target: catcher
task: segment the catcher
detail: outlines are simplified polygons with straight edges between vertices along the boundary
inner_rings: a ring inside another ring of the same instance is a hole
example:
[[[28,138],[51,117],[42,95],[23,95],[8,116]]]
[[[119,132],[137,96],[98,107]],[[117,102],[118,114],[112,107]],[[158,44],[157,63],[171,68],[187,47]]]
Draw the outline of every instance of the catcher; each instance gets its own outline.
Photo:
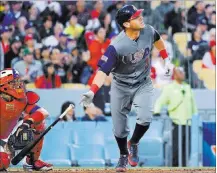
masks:
[[[14,69],[10,69],[12,68],[0,71],[0,106],[1,104],[0,114],[0,171],[4,171],[10,166],[10,161],[16,152],[20,150],[26,146],[30,142],[36,138],[45,128],[45,119],[48,115],[48,112],[43,108],[38,106],[37,103],[39,100],[39,96],[35,93],[30,91],[26,91],[25,87],[23,83],[20,78],[19,73]],[[32,150],[26,157],[26,162],[23,166],[24,170],[29,171],[46,171],[51,170],[53,165],[44,162],[39,159],[43,144],[43,138]]]

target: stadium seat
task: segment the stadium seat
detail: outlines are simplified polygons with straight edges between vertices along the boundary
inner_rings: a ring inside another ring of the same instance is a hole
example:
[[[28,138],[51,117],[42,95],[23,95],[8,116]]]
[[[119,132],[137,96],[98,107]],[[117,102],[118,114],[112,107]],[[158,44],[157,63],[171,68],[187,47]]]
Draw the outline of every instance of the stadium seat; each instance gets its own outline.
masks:
[[[80,145],[94,144],[99,145],[103,145],[105,144],[104,135],[101,131],[91,130],[85,130],[75,129],[77,130],[73,130],[73,138],[72,140],[73,144]]]
[[[177,32],[179,33],[175,33],[173,36],[173,38],[178,47],[180,52],[185,56],[187,55],[187,44],[190,39],[190,33],[182,32]]]
[[[193,71],[198,74],[199,74],[202,69],[202,60],[195,60],[193,63]],[[198,75],[198,77],[199,77],[199,76]]]
[[[155,137],[147,139],[145,138],[144,138],[140,141],[139,148],[140,166],[163,166],[164,164],[164,154],[163,150],[164,146],[163,141],[158,138],[153,138]]]
[[[107,143],[105,146],[105,155],[106,163],[111,166],[115,166],[117,163],[120,156],[120,153],[116,142],[114,141],[110,143]]]
[[[199,75],[204,82],[205,87],[212,90],[215,90],[216,86],[215,85],[216,78],[215,77],[215,71],[210,69],[203,68],[200,72]]]
[[[70,139],[72,135],[69,131],[61,129],[51,129],[45,137],[44,144],[42,151],[42,153],[41,158],[47,162],[54,164],[54,166],[59,166],[63,167],[67,166],[71,166],[70,154],[69,145]]]
[[[54,129],[63,129],[64,127],[64,122],[63,121],[59,121],[53,128]],[[46,121],[46,127],[47,127],[52,124],[55,120],[56,119],[52,118],[50,119],[46,119],[45,123]]]
[[[73,129],[77,130],[75,129],[84,130],[91,130],[95,129],[97,125],[96,122],[88,121],[84,121],[78,122],[80,121],[76,121],[72,122],[64,122],[64,128],[67,129]]]
[[[102,132],[104,135],[105,142],[107,143],[107,142],[115,140],[114,137],[113,131],[113,127],[112,122],[98,122],[97,125],[96,130]]]
[[[72,163],[77,162],[79,166],[84,167],[104,167],[105,165],[105,156],[104,147],[101,145],[83,145],[81,146],[72,144],[70,148],[71,154],[71,161],[74,162]]]

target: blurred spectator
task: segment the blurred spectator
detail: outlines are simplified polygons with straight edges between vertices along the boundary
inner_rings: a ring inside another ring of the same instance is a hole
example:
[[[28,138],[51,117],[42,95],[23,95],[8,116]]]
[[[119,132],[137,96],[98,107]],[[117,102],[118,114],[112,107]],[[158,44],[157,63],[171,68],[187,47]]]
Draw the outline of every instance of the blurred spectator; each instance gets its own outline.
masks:
[[[11,1],[11,10],[15,18],[16,19],[17,19],[22,16],[23,16],[27,17],[28,15],[26,11],[22,10],[22,8],[23,2],[21,1]]]
[[[76,8],[74,13],[73,11],[73,15],[77,16],[78,23],[85,27],[87,25],[88,21],[91,17],[90,14],[86,8],[85,4],[86,6],[86,4],[84,0],[78,0],[76,3]]]
[[[190,85],[189,85],[184,82],[185,78],[185,74],[184,69],[179,67],[180,68],[175,68],[174,73],[174,77],[175,81],[172,83],[164,87],[160,96],[157,100],[154,107],[154,114],[155,116],[159,116],[162,108],[163,106],[167,106],[168,114],[171,119],[172,119],[173,125],[173,158],[173,166],[178,166],[178,150],[180,146],[179,147],[178,140],[178,125],[182,125],[182,134],[181,138],[182,146],[182,164],[183,166],[187,166],[185,161],[186,161],[186,128],[187,124],[188,126],[187,120],[191,119],[192,115],[197,115],[198,111],[195,103],[193,94]]]
[[[69,23],[67,27],[65,28],[64,33],[65,33],[72,36],[75,40],[76,39],[80,36],[84,29],[85,28],[81,25],[77,23],[77,17],[74,15],[72,15],[69,21]]]
[[[44,64],[51,61],[50,58],[51,48],[48,46],[43,46],[41,50],[41,54],[42,58],[41,60],[42,64]]]
[[[4,64],[5,63],[4,67],[7,68],[11,68],[11,63],[13,59],[19,56],[20,49],[22,45],[22,44],[21,40],[19,36],[17,36],[13,38],[12,39],[10,43],[10,49],[5,55],[5,60]]]
[[[169,56],[171,59],[171,61],[174,57],[172,56],[174,56],[172,44],[168,39],[168,35],[167,31],[162,31],[161,30],[160,35],[164,41],[166,48],[167,51]]]
[[[4,68],[4,53],[3,48],[1,43],[0,46],[0,69],[3,70]]]
[[[214,11],[211,15],[210,20],[208,24],[208,30],[210,31],[212,28],[216,28],[216,11]]]
[[[60,52],[60,50],[56,48],[54,48],[51,52],[50,59],[53,64],[54,64],[55,70],[57,75],[60,76],[62,83],[66,83],[67,81],[66,70],[65,72],[64,64],[62,60],[63,56]]]
[[[81,119],[81,121],[107,121],[104,115],[103,114],[102,110],[97,107],[93,105],[88,107],[86,107],[88,108],[84,107],[85,114]]]
[[[215,70],[216,66],[216,41],[212,41],[209,43],[210,47],[210,51],[205,53],[204,58],[203,56],[202,63],[203,63],[202,66],[203,68],[207,68],[210,69]]]
[[[43,39],[49,36],[53,35],[53,30],[52,26],[53,26],[52,18],[51,16],[47,16],[45,18],[44,16],[43,22],[43,26],[42,24],[41,28],[39,32],[41,37],[41,39]]]
[[[188,56],[192,56],[194,53],[195,52],[198,50],[200,44],[204,43],[208,43],[204,40],[202,40],[202,31],[198,28],[196,28],[192,33],[192,37],[191,41],[189,41],[187,46],[188,50]],[[200,58],[202,58],[201,56]]]
[[[152,63],[152,68],[151,72],[152,74],[151,76],[155,87],[160,88],[167,84],[171,83],[172,80],[171,77],[166,77],[164,74],[164,61],[159,56],[159,51],[155,48],[153,48],[151,55],[152,61],[151,59]]]
[[[41,54],[41,50],[43,45],[40,43],[36,43],[34,49],[34,56],[36,60],[40,60],[40,62],[42,57]]]
[[[36,88],[45,89],[60,88],[61,86],[61,80],[59,76],[55,74],[55,72],[54,65],[52,63],[48,63],[44,65],[43,70],[44,75],[43,73],[43,75],[38,77],[37,79],[36,77],[35,84]]]
[[[8,26],[1,26],[0,31],[1,38],[1,42],[3,49],[5,55],[10,49],[10,42],[9,40],[11,36],[11,31]]]
[[[216,29],[214,28],[212,28],[209,32],[210,41],[216,40]]]
[[[32,22],[28,22],[25,26],[25,31],[26,35],[31,34],[32,34],[34,39],[38,42],[40,42],[40,37],[37,31],[36,31],[34,26]]]
[[[68,35],[62,32],[61,34],[60,32],[59,39],[59,43],[57,47],[61,52],[67,52],[67,37]]]
[[[24,38],[25,34],[26,34],[25,27],[27,24],[28,23],[26,17],[22,16],[24,17],[20,17],[17,21],[15,30],[14,35],[15,37],[17,35],[21,37],[22,38]]]
[[[197,22],[200,17],[204,17],[205,15],[204,11],[205,5],[203,1],[196,1],[195,5],[190,8],[187,15],[188,23],[194,26],[196,26]]]
[[[106,33],[106,38],[107,38],[111,39],[114,35],[115,37],[115,33],[113,27],[112,29],[111,16],[109,13],[101,13],[99,17],[100,27],[101,25],[104,29],[105,27]]]
[[[174,7],[172,11],[170,11],[167,13],[166,13],[164,21],[165,28],[168,29],[170,26],[172,29],[172,35],[177,32],[183,32],[185,28],[186,23],[185,18],[185,10],[181,8],[182,2],[180,1],[175,1],[174,3]]]
[[[201,30],[202,34],[202,39],[206,41],[209,41],[209,32],[207,31],[208,27],[208,24],[205,18],[203,17],[204,18],[199,18],[197,24],[197,28],[199,28]]]
[[[68,82],[77,83],[81,83],[80,77],[81,79],[81,74],[83,70],[86,65],[86,64],[82,59],[81,55],[77,47],[74,47],[71,51],[72,58],[72,62],[69,67],[68,72]]]
[[[94,10],[91,11],[91,17],[92,19],[96,19],[99,18],[99,17],[102,12],[104,5],[102,0],[98,0],[94,2]]]
[[[68,111],[66,115],[61,119],[66,122],[76,121],[76,118],[74,109],[70,109],[70,111]],[[75,103],[71,101],[67,101],[63,103],[61,107],[61,114],[68,108],[70,104],[73,104],[75,107]]]
[[[54,27],[54,35],[52,35],[43,40],[44,45],[49,46],[55,47],[58,46],[60,38],[61,33],[63,33],[64,25],[58,22],[57,22]]]
[[[98,62],[101,57],[104,53],[110,43],[110,40],[105,37],[106,36],[106,32],[105,28],[101,27],[98,28],[94,30],[95,38],[91,43],[89,48],[90,54],[90,60],[88,61],[88,65],[92,67],[94,71],[97,70],[98,66],[97,67],[98,63]]]
[[[153,24],[152,22],[153,27],[157,30],[163,30],[165,29],[164,22],[165,15],[173,9],[173,5],[169,0],[165,0],[160,2],[162,3],[154,9],[152,16],[152,20]]]
[[[205,14],[204,17],[208,24],[210,22],[211,16],[213,12],[213,6],[210,4],[206,4],[205,7],[204,12],[205,10]]]
[[[14,64],[14,68],[20,73],[21,77],[22,80],[27,83],[32,82],[34,82],[37,77],[41,75],[42,75],[42,65],[40,61],[36,60],[34,60],[33,53],[27,48],[25,48],[22,53],[23,57],[23,60],[19,61],[18,62]]]
[[[25,46],[33,53],[34,51],[35,45],[35,41],[32,34],[29,34],[25,36],[24,41]]]
[[[28,12],[29,15],[28,16],[29,21],[31,22],[36,26],[40,25],[38,24],[39,20],[39,13],[40,15],[39,10],[35,4],[32,4],[29,9]]]

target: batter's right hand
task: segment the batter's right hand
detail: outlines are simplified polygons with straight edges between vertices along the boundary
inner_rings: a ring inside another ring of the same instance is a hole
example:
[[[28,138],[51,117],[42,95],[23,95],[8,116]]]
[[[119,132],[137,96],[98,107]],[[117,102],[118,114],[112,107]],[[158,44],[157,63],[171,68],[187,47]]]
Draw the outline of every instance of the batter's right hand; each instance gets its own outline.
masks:
[[[88,107],[92,105],[92,101],[94,97],[94,92],[90,90],[88,92],[84,93],[80,102],[80,105],[81,103],[84,107]]]

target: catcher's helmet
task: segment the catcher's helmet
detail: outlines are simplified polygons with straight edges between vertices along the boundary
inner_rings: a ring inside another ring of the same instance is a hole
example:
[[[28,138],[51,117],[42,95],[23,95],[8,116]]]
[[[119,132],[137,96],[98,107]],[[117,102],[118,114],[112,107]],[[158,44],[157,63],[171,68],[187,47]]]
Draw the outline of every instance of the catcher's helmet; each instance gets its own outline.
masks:
[[[139,16],[143,11],[143,9],[138,9],[133,5],[127,5],[123,6],[121,9],[120,8],[116,14],[116,20],[118,24],[122,27],[123,27],[123,23],[135,18]]]

